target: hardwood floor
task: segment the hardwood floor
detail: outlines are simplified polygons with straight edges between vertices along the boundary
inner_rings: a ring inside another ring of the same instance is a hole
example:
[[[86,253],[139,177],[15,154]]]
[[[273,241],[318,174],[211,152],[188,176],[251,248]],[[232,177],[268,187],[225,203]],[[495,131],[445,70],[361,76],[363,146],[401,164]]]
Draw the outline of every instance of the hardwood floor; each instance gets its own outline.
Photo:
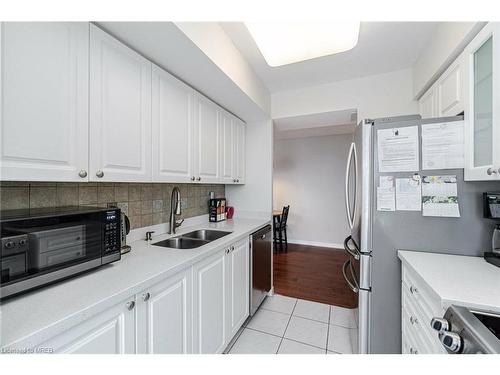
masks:
[[[275,293],[293,297],[349,308],[357,307],[357,295],[349,289],[342,275],[342,266],[349,257],[344,250],[293,244],[288,244],[288,252],[274,252],[274,289]]]

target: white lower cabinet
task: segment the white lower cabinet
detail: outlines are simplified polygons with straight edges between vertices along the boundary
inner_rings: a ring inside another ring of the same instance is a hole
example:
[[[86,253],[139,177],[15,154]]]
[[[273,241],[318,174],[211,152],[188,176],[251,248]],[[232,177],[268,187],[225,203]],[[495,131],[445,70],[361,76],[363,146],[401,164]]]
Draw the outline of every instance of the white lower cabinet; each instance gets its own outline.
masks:
[[[51,349],[56,353],[97,354],[130,354],[135,353],[135,300],[132,298],[116,305],[88,319],[82,323],[70,329],[50,340],[38,345],[39,348],[47,348]]]
[[[428,286],[410,269],[403,264],[402,277],[402,293],[401,297],[402,301],[401,311],[402,351],[403,354],[440,354],[447,353],[439,340],[438,333],[431,328],[430,322],[433,317],[441,317],[444,313],[439,301],[433,294]]]
[[[193,276],[194,280],[193,293],[193,305],[194,309],[193,330],[194,353],[205,354],[216,353],[220,353],[225,349],[226,339],[225,328],[226,314],[225,309],[226,303],[225,299],[227,278],[226,275],[226,260],[225,262],[226,248],[219,251],[214,255],[199,263],[193,267]]]
[[[229,248],[226,258],[227,286],[226,293],[227,297],[226,312],[226,338],[228,343],[232,339],[249,315],[249,244],[248,240],[242,240]]]
[[[248,239],[244,239],[224,249],[197,265],[193,267],[194,286],[193,291],[194,320],[193,330],[194,352],[202,354],[215,353],[221,353],[243,324],[249,314],[249,248]]]
[[[161,282],[136,295],[137,305],[137,352],[143,354],[188,354],[192,352],[192,293],[191,270],[187,270],[175,276]]]
[[[51,349],[56,353],[132,354],[187,354],[192,353],[209,354],[222,353],[249,315],[249,242],[247,238],[220,249],[212,255],[176,274],[148,287],[117,304],[98,313],[52,338],[34,346],[41,350]]]

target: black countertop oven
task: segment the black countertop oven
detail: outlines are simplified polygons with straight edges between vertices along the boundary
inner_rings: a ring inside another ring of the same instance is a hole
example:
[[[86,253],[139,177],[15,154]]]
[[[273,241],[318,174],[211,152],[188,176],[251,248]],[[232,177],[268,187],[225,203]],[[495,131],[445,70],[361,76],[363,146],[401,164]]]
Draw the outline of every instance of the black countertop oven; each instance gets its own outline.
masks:
[[[78,207],[61,207],[57,208],[22,210],[10,210],[0,211],[0,222],[1,240],[0,257],[1,267],[0,298],[3,299],[57,281],[120,259],[121,237],[120,210],[116,208]]]

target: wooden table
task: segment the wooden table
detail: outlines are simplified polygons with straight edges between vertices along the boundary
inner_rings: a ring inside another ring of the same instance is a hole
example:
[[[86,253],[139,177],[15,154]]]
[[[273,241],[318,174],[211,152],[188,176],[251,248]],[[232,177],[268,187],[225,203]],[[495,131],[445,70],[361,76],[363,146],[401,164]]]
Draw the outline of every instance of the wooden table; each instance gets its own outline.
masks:
[[[273,210],[273,218],[276,217],[278,218],[281,217],[282,213],[282,211],[277,210]]]

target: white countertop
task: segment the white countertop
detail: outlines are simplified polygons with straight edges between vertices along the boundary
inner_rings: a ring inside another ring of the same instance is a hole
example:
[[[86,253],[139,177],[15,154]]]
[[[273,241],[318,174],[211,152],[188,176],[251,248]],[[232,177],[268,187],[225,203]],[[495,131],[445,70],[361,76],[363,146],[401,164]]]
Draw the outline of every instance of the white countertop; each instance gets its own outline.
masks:
[[[500,268],[488,263],[481,257],[464,256],[399,250],[398,256],[404,264],[418,274],[441,299],[442,308],[454,304],[495,312],[500,312]]]
[[[196,249],[180,250],[154,246],[150,244],[173,236],[165,234],[154,236],[150,243],[142,240],[131,243],[132,251],[122,256],[121,260],[84,274],[5,301],[0,304],[0,347],[5,347],[13,344],[28,347],[35,345],[66,330],[70,327],[81,322],[91,315],[128,299],[135,294],[163,279],[184,269],[210,255],[218,249],[243,238],[269,223],[268,219],[236,219],[217,223],[209,223],[205,219],[203,223],[178,228],[175,236],[194,230],[206,228],[225,230],[233,233]]]

